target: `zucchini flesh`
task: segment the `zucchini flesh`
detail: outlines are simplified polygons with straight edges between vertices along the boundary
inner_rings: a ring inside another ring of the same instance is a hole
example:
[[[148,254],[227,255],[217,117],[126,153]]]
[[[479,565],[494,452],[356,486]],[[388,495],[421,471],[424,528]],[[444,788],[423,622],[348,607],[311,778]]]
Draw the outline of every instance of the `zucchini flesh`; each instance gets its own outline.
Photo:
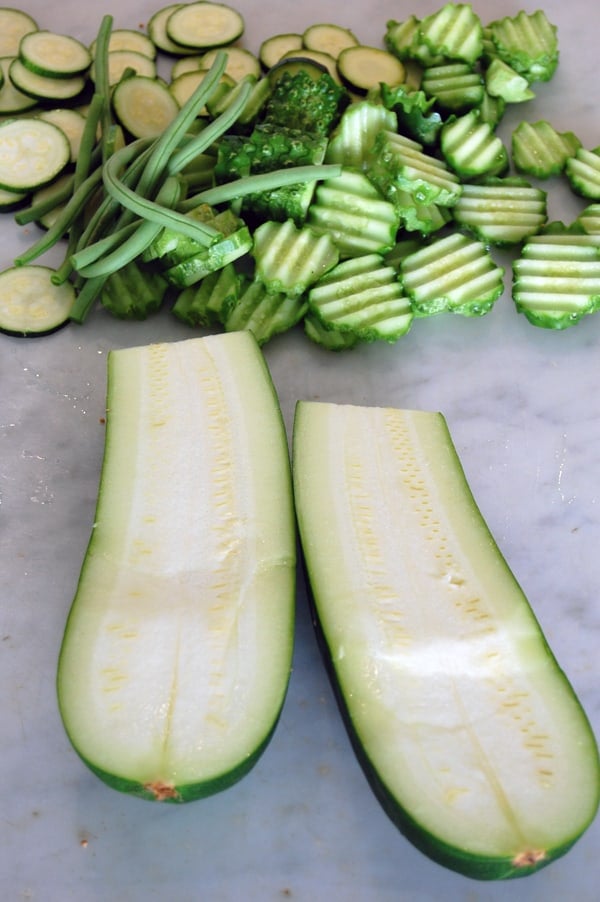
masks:
[[[288,451],[282,419],[264,359],[250,333],[242,332],[110,352],[106,447],[95,523],[63,640],[58,669],[58,699],[66,731],[76,751],[97,775],[115,788],[150,799],[180,802],[199,798],[227,787],[250,769],[270,739],[283,703],[291,666],[295,580],[295,538]]]
[[[596,742],[580,704],[549,649],[533,613],[480,515],[441,414],[303,401],[297,405],[293,443],[294,490],[300,536],[324,651],[357,754],[385,810],[421,850],[445,866],[481,880],[529,875],[565,852],[591,823],[598,806],[600,772]]]

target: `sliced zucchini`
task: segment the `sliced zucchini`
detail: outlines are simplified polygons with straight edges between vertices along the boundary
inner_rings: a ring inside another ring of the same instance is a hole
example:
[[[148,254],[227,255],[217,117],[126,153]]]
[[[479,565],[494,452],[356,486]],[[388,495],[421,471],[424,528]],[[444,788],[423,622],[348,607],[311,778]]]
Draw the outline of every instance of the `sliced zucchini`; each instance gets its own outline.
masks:
[[[46,266],[31,265],[10,268],[0,272],[0,331],[14,335],[27,337],[45,335],[57,330],[69,322],[70,312],[75,299],[74,287],[69,281],[58,286],[53,284],[51,278],[54,271]]]
[[[269,37],[263,40],[259,48],[258,57],[264,69],[268,71],[273,66],[288,52],[298,53],[303,47],[302,33],[281,33]]]
[[[68,35],[59,34],[46,30],[37,30],[23,37],[19,47],[19,57],[25,66],[31,71],[40,75],[57,78],[70,78],[81,75],[86,72],[91,63],[92,58],[89,49],[78,40]]]
[[[177,57],[198,53],[197,48],[186,48],[172,41],[167,33],[167,23],[172,13],[184,5],[183,3],[174,3],[160,8],[152,15],[148,21],[147,26],[148,35],[157,49]]]
[[[298,60],[302,60],[302,64],[299,68],[309,69],[308,64],[312,64],[312,71],[314,71],[317,78],[319,77],[319,68],[326,70],[337,84],[341,84],[341,80],[336,61],[331,55],[322,51],[311,50],[307,48],[303,48],[301,52],[290,51],[283,56],[279,64],[272,69],[269,74],[270,78],[277,69],[277,78],[280,75],[285,63],[292,63]],[[288,71],[292,71],[288,67]]]
[[[121,81],[115,85],[112,95],[113,107],[118,120],[128,133],[136,138],[149,138],[159,136],[175,118],[180,110],[180,106],[166,83],[160,79],[136,75]]]
[[[566,852],[591,823],[597,810],[600,791],[600,767],[596,742],[582,707],[548,647],[536,618],[483,520],[468,485],[442,414],[302,401],[297,406],[293,436],[293,474],[297,518],[323,652],[358,757],[383,808],[413,843],[439,863],[476,879],[495,879],[530,875]]]
[[[261,74],[261,67],[259,59],[250,51],[244,48],[235,46],[227,48],[226,52],[227,58],[225,68],[225,74],[232,78],[235,82],[239,82],[246,77],[250,76],[258,79]],[[211,67],[220,51],[216,49],[214,50],[209,50],[202,55],[202,68],[207,69]]]
[[[62,644],[58,669],[58,699],[64,724],[74,748],[95,774],[114,788],[152,800],[181,803],[225,789],[252,768],[270,739],[284,700],[291,667],[295,581],[295,536],[286,435],[274,389],[264,360],[250,332],[242,332],[113,351],[109,354],[106,446],[94,526]]]
[[[183,4],[173,11],[166,21],[166,34],[174,44],[181,47],[198,49],[205,48],[222,47],[233,43],[242,36],[245,26],[244,20],[239,12],[226,4],[203,1]]]
[[[157,54],[157,47],[150,37],[142,32],[127,28],[113,28],[110,33],[108,41],[108,51],[124,50],[137,52],[147,56],[151,59],[155,59]],[[93,58],[96,50],[96,40],[90,46],[90,52]]]
[[[20,43],[23,37],[28,34],[37,30],[38,26],[34,18],[28,13],[16,8],[10,7],[0,7],[0,57],[14,57],[18,55]]]
[[[0,57],[0,70],[2,74],[1,78],[2,84],[0,88],[0,115],[17,114],[33,109],[37,104],[37,98],[31,96],[18,90],[10,79],[10,68],[13,62],[17,58],[14,56]]]
[[[70,160],[70,144],[64,132],[53,123],[34,118],[7,119],[0,123],[0,187],[11,191],[29,191],[42,186],[58,176]]]
[[[118,49],[107,52],[108,80],[110,86],[116,85],[122,78],[124,74],[130,70],[136,74],[145,76],[149,78],[155,78],[157,75],[157,65],[156,60],[152,59],[145,54],[135,51],[124,49]],[[90,70],[91,79],[95,81],[95,68],[93,64]]]
[[[15,88],[20,92],[29,96],[37,101],[62,101],[74,99],[83,92],[86,84],[86,77],[81,75],[62,78],[57,78],[43,75],[33,72],[24,65],[20,58],[16,57],[9,65],[9,77]]]
[[[390,52],[380,48],[362,45],[348,47],[341,51],[337,58],[337,68],[342,80],[350,89],[363,94],[382,83],[389,85],[396,85],[402,83],[405,77],[405,68],[402,62]]]
[[[70,147],[70,162],[75,163],[78,157],[81,140],[85,128],[86,118],[80,111],[66,107],[63,108],[57,107],[52,109],[45,109],[38,113],[39,118],[52,123],[62,130],[68,139]]]
[[[315,23],[307,28],[302,35],[302,44],[306,49],[325,53],[337,60],[341,52],[347,48],[357,46],[359,42],[355,34],[349,29],[336,24],[326,23]]]

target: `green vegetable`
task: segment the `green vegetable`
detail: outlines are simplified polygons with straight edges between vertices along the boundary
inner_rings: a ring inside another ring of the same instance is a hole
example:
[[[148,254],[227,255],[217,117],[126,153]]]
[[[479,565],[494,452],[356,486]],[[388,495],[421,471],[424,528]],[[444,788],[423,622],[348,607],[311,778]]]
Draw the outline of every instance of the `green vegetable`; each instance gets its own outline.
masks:
[[[600,795],[600,766],[595,738],[578,700],[548,647],[536,618],[477,509],[442,414],[303,401],[297,405],[293,436],[293,477],[299,530],[323,653],[358,758],[383,808],[412,842],[435,861],[475,879],[518,878],[533,873],[565,853],[594,820]]]
[[[106,446],[94,526],[60,652],[57,687],[61,715],[73,747],[95,774],[116,789],[152,800],[183,803],[224,789],[246,774],[269,742],[283,703],[291,667],[295,581],[295,537],[287,445],[283,423],[266,365],[251,334],[242,332],[113,351],[109,356]]]

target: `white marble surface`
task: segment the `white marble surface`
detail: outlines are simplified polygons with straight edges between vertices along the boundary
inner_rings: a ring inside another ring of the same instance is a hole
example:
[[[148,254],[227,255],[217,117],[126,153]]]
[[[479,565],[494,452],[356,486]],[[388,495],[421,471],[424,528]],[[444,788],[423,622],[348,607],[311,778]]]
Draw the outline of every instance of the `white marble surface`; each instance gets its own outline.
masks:
[[[53,902],[225,902],[277,900],[367,902],[522,902],[591,902],[596,899],[600,865],[600,824],[598,820],[568,855],[533,877],[505,884],[476,883],[433,864],[410,846],[379,808],[353,756],[320,661],[300,588],[294,670],[282,719],[270,746],[250,776],[223,794],[182,807],[153,805],[112,792],[85,769],[69,746],[57,713],[54,683],[58,649],[92,520],[102,452],[106,354],[111,348],[190,336],[168,314],[141,324],[124,324],[95,313],[83,327],[71,327],[53,336],[29,341],[0,337],[0,546],[2,581],[0,605],[0,687],[3,715],[0,733],[0,881],[2,900]],[[508,293],[488,316],[474,321],[448,316],[417,322],[409,335],[395,346],[371,345],[337,357],[320,351],[298,333],[277,338],[265,350],[289,427],[297,398],[441,409],[445,413],[482,512],[528,596],[554,650],[600,735],[599,589],[600,581],[600,394],[598,390],[600,313],[562,334],[536,329],[515,313]],[[597,41],[600,9],[587,3],[546,0],[544,8],[559,30],[561,65],[551,85],[539,86],[536,101],[514,115],[550,119],[559,130],[574,130],[589,148],[600,144]],[[311,22],[332,20],[353,27],[363,42],[379,44],[388,19],[429,13],[441,6],[428,0],[336,3],[332,0],[254,4],[241,0],[236,4],[247,16],[246,45],[256,51],[261,38],[275,31],[301,30]],[[116,27],[141,25],[159,4],[146,0],[91,4],[59,0],[54,5],[30,0],[26,7],[44,27],[61,28],[91,41],[102,13],[112,12]],[[31,238],[6,216],[0,222],[0,267],[4,267]],[[555,179],[550,185],[552,218],[570,219],[581,207]],[[484,20],[537,8],[538,3],[473,2]]]

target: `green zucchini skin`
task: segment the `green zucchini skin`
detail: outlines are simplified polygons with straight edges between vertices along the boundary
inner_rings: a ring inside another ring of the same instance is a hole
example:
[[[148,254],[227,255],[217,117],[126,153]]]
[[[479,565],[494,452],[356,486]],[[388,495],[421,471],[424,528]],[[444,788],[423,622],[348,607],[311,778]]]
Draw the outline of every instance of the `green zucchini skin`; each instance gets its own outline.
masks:
[[[271,740],[285,700],[292,664],[296,578],[296,543],[287,436],[266,362],[252,333],[245,331],[111,352],[108,359],[107,432],[95,521],[64,632],[57,669],[57,697],[64,728],[76,753],[94,774],[113,789],[153,801],[179,803],[204,798],[232,786],[253,768]]]
[[[539,644],[534,652],[541,668],[551,670],[558,678],[569,716],[587,756],[585,773],[569,769],[569,777],[580,798],[585,798],[586,815],[582,815],[576,829],[569,835],[557,835],[559,840],[540,849],[534,847],[517,854],[482,854],[450,841],[421,820],[387,780],[372,753],[379,754],[372,736],[365,736],[366,726],[361,734],[361,706],[368,706],[369,693],[361,688],[361,676],[348,678],[349,668],[340,668],[340,647],[352,643],[351,632],[343,631],[349,607],[344,608],[346,614],[332,617],[328,605],[337,592],[328,594],[324,585],[324,572],[317,551],[325,536],[317,529],[322,519],[324,532],[332,532],[332,517],[323,511],[344,493],[339,484],[333,485],[331,497],[324,490],[317,501],[321,516],[314,533],[309,530],[310,518],[306,516],[306,506],[310,504],[303,481],[303,470],[319,465],[327,469],[327,451],[313,431],[310,441],[297,437],[303,428],[302,408],[319,402],[300,402],[297,408],[293,445],[293,465],[295,493],[305,586],[313,624],[324,664],[355,755],[375,796],[390,819],[416,848],[438,864],[476,880],[493,881],[520,878],[533,874],[564,855],[584,833],[596,816],[600,799],[600,758],[591,726],[576,694],[557,662],[526,599],[515,582],[515,588],[520,594],[519,603],[525,606],[529,620],[537,625]],[[514,579],[476,505],[446,424],[441,415],[429,415],[440,417],[439,428],[444,435],[447,478],[461,481],[465,500],[478,521],[483,543],[497,555],[510,579]],[[336,447],[332,453],[336,468],[343,469],[345,465],[343,441],[337,431],[332,429],[329,435]],[[370,454],[377,458],[377,442],[370,423],[364,422],[362,432],[370,436]],[[341,566],[328,543],[332,580]],[[398,683],[396,697],[396,708],[401,711],[407,701]],[[364,661],[359,658],[354,664],[354,672],[361,674]],[[354,560],[355,547],[345,549],[348,559]],[[382,735],[380,743],[385,745],[387,739]]]
[[[411,844],[430,859],[447,868],[470,878],[483,881],[494,881],[526,877],[539,871],[566,854],[573,846],[594,819],[594,814],[579,834],[569,841],[546,850],[543,858],[527,863],[516,864],[511,857],[502,858],[467,855],[461,848],[442,842],[422,827],[399,802],[380,777],[377,768],[369,756],[356,729],[337,676],[331,650],[320,624],[318,611],[305,558],[302,555],[301,562],[305,588],[314,629],[323,662],[354,753],[373,793],[387,816]],[[549,649],[549,656],[556,665],[556,661]],[[573,692],[574,700],[579,705],[579,701]]]

